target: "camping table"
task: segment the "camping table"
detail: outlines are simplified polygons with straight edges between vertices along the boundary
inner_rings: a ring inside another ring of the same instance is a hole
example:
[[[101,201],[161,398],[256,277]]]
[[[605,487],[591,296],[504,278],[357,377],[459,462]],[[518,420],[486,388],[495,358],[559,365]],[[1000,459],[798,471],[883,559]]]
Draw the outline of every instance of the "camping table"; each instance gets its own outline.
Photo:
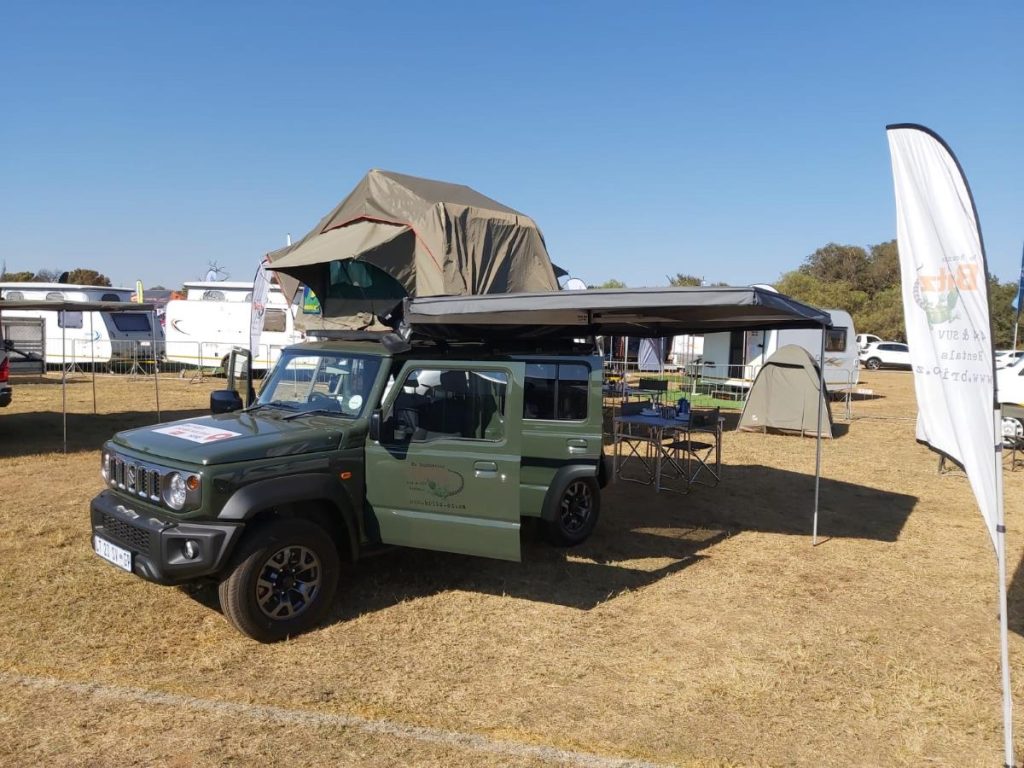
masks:
[[[674,489],[662,486],[662,477],[667,468],[685,481],[685,491],[698,480],[702,472],[709,472],[716,484],[720,477],[721,457],[721,437],[724,418],[720,417],[715,422],[706,426],[691,426],[691,421],[664,417],[655,414],[617,415],[613,421],[613,478],[649,484],[653,481],[657,491]],[[694,447],[697,443],[692,439],[696,433],[713,441],[714,463],[710,464]],[[623,465],[635,459],[641,464],[647,479],[643,480],[622,476]],[[641,428],[634,432],[633,427]]]

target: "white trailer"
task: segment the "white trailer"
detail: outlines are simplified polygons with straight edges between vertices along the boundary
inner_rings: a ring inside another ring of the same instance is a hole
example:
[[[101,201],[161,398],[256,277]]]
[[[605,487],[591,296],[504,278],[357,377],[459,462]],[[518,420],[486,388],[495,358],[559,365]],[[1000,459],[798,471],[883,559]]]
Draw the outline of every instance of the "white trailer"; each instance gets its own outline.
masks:
[[[168,361],[204,368],[224,367],[232,348],[249,346],[253,282],[186,282],[184,286],[187,298],[167,302],[165,318],[166,354]],[[304,333],[295,328],[294,313],[278,286],[271,285],[264,316],[264,326],[252,364],[253,370],[267,370],[275,364],[283,347],[303,341]]]
[[[792,344],[805,348],[820,366],[822,332],[815,329],[783,329],[779,330],[716,333],[704,335],[702,380],[727,388],[748,388],[764,363],[780,347]],[[860,367],[858,346],[852,317],[845,310],[827,309],[832,318],[833,326],[826,330],[824,376],[826,388],[833,391],[850,390],[858,384]]]
[[[158,323],[154,328],[150,311],[118,313],[20,309],[7,309],[4,314],[5,318],[35,318],[44,321],[45,347],[45,364],[50,365],[91,365],[115,362],[139,362],[159,359],[163,352],[163,333]],[[127,288],[51,283],[2,282],[0,286],[0,296],[9,301],[37,301],[130,302],[135,294],[133,289]]]

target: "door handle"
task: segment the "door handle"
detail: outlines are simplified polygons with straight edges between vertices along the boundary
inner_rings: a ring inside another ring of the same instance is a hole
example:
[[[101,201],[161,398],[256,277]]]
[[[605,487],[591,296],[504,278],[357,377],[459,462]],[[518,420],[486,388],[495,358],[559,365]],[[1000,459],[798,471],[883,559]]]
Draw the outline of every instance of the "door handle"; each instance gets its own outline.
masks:
[[[587,447],[587,440],[580,438],[572,438],[567,440],[568,452],[571,455],[578,455],[586,453]]]
[[[478,461],[474,463],[474,474],[476,478],[492,478],[497,477],[497,470],[498,468],[496,462],[490,461]]]

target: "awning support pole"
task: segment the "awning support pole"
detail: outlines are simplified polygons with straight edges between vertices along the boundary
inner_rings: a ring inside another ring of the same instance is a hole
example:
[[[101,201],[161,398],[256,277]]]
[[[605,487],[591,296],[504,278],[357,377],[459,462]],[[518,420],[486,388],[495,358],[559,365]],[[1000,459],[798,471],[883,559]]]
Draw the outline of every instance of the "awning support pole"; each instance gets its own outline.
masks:
[[[161,414],[159,396],[159,367],[156,339],[156,325],[158,321],[158,317],[155,309],[150,313],[151,325],[151,333],[153,361],[155,392],[157,416],[157,422],[161,422]]]
[[[66,386],[67,369],[66,350],[66,316],[63,311],[58,313],[62,332],[62,414],[63,436],[63,453],[67,454],[67,425]]]
[[[91,360],[93,413],[97,414],[97,409],[95,379],[95,368],[96,364],[95,351],[94,316],[94,312],[89,312],[90,324],[90,348]]]
[[[826,327],[823,323],[821,327],[821,338],[819,364],[819,389],[816,452],[815,487],[812,538],[812,547],[817,545],[821,465],[822,435],[822,427],[825,392],[824,376]]]

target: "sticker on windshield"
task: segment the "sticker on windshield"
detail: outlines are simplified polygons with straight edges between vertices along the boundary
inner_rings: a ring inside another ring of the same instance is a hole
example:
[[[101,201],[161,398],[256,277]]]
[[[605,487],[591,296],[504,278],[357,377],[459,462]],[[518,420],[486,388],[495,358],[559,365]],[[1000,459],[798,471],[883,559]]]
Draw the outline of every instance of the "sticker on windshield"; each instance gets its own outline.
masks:
[[[202,444],[239,437],[241,433],[194,423],[185,423],[153,429],[154,433],[159,433]]]
[[[349,410],[354,411],[358,411],[363,403],[363,399],[361,395],[356,394],[356,395],[351,396],[348,402],[348,406]]]

